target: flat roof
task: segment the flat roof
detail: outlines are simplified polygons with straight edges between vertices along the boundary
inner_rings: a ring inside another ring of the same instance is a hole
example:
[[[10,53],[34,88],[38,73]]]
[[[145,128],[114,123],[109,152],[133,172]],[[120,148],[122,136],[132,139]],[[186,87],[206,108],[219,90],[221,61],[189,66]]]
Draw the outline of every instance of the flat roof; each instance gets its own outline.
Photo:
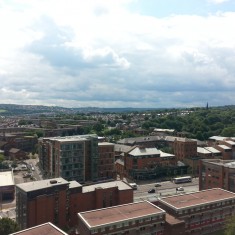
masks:
[[[81,141],[87,140],[87,138],[91,137],[95,138],[93,137],[96,137],[98,141],[98,136],[95,134],[91,134],[89,135],[82,135],[68,136],[60,137],[62,136],[54,137],[46,137],[41,139],[46,140],[52,140],[60,142],[66,142]]]
[[[208,138],[211,140],[215,140],[219,141],[220,139],[220,141],[225,139],[229,137],[215,136],[213,136]]]
[[[235,160],[230,160],[214,159],[203,159],[202,161],[206,163],[213,164],[220,166],[222,166],[230,168],[235,168]]]
[[[113,181],[102,183],[93,184],[88,186],[83,186],[82,190],[84,194],[85,193],[88,192],[95,191],[96,188],[102,188],[104,189],[114,187],[118,187],[119,190],[125,190],[132,189],[132,187],[131,187],[126,183],[122,181],[118,180],[117,181]]]
[[[197,147],[197,151],[198,153],[207,154],[211,154],[211,153],[208,149],[200,147]]]
[[[68,235],[68,234],[61,230],[57,227],[51,223],[49,222],[44,224],[43,224],[33,227],[26,229],[15,233],[9,234],[12,235]]]
[[[235,142],[230,140],[226,140],[225,142],[233,146],[235,145]]]
[[[235,193],[224,190],[220,188],[212,188],[214,189],[210,189],[196,192],[192,193],[183,194],[166,197],[159,199],[159,201],[160,201],[166,205],[167,205],[176,210],[199,205],[208,204],[228,199],[235,199]]]
[[[204,148],[212,153],[220,153],[222,152],[218,150],[213,147],[206,147]]]
[[[226,150],[226,149],[230,149],[231,151],[231,148],[225,145],[217,145],[220,147]]]
[[[12,186],[15,185],[14,180],[13,174],[12,171],[6,171],[4,172],[0,172],[0,187],[8,186]]]
[[[102,142],[98,143],[98,146],[114,146],[114,143],[105,142]]]
[[[103,225],[116,223],[121,222],[128,220],[145,217],[158,214],[165,214],[165,211],[151,203],[147,201],[141,201],[143,202],[138,202],[121,205],[112,207],[95,210],[79,213],[78,214],[78,215],[83,221],[87,226],[89,228],[101,226]]]
[[[69,182],[62,178],[52,178],[54,179],[49,179],[37,181],[29,182],[18,184],[16,186],[26,192],[28,192],[42,189],[47,188],[53,187],[59,185],[64,185],[69,183]],[[56,183],[51,183],[51,181],[56,181]]]

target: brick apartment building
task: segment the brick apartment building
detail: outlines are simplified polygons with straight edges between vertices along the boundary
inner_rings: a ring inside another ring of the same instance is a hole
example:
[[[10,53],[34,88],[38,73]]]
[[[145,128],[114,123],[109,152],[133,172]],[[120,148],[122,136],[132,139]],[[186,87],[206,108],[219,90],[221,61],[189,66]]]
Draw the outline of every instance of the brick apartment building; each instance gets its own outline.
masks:
[[[224,160],[231,160],[233,156],[232,148],[229,147],[229,146],[222,144],[218,144],[220,145],[215,145],[214,148],[221,152],[222,158]]]
[[[181,234],[184,235],[193,234],[195,235],[212,234],[216,231],[223,229],[227,219],[235,215],[235,193],[230,192],[219,188],[214,188],[212,189],[206,190],[193,193],[176,195],[162,198],[158,200],[157,205],[161,208],[166,211],[167,215],[166,214],[165,233],[167,235]]]
[[[217,187],[234,192],[235,192],[235,161],[233,160],[210,159],[209,159],[204,159],[200,161],[199,176],[199,190],[209,189],[212,188]]]
[[[220,141],[220,143],[232,149],[232,159],[235,159],[235,141],[230,140],[226,140],[224,141]]]
[[[16,185],[16,220],[22,230],[23,229],[38,225],[43,223],[50,222],[61,228],[65,228],[67,226],[75,226],[77,223],[77,213],[89,210],[99,209],[100,208],[133,202],[133,189],[127,184],[121,181],[115,181],[98,184],[87,186],[83,186],[74,180],[69,182],[61,178],[55,178],[44,180],[24,183]]]
[[[102,143],[98,143],[99,162],[98,165],[98,178],[101,179],[113,178],[115,177],[114,166],[115,159],[114,150],[114,144],[106,142],[100,142]]]
[[[147,201],[138,202],[102,209],[84,212],[78,214],[78,231],[80,235],[86,235],[95,234],[99,235],[118,234],[126,234],[133,235],[150,234],[161,235],[164,233],[165,211],[158,207]]]
[[[158,168],[162,167],[175,166],[176,164],[176,160],[174,155],[173,154],[165,153],[161,151],[156,148],[146,148],[142,146],[138,147],[137,145],[135,148],[128,152],[126,156],[124,156],[124,166],[126,174],[127,177],[139,180],[144,179],[152,178],[156,178],[156,172]]]
[[[184,161],[185,157],[186,158],[196,157],[197,155],[197,141],[191,140],[192,139],[182,138],[176,138],[173,145],[174,153],[178,161]]]
[[[77,136],[56,137],[48,138],[43,138],[39,140],[39,161],[42,168],[44,174],[49,177],[61,177],[67,180],[75,180],[79,182],[92,181],[98,180],[98,166],[99,162],[98,145],[98,135],[79,135]]]
[[[23,230],[10,234],[11,235],[69,235],[51,223],[49,222],[47,223],[41,224],[37,226],[36,226]]]

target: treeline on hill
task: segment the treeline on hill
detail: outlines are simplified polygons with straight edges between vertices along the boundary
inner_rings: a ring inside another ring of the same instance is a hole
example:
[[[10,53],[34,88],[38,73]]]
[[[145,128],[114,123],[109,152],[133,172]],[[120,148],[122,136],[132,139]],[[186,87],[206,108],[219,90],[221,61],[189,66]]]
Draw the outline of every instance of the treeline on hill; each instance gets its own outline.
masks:
[[[217,135],[228,137],[235,136],[235,106],[226,106],[224,107],[204,109],[206,108],[196,108],[190,113],[186,115],[181,115],[180,110],[176,111],[171,114],[167,115],[157,118],[152,118],[143,123],[142,127],[146,129],[153,127],[170,129],[174,129],[178,132],[185,132],[186,136],[190,138],[195,138],[201,140],[205,140],[212,136]]]

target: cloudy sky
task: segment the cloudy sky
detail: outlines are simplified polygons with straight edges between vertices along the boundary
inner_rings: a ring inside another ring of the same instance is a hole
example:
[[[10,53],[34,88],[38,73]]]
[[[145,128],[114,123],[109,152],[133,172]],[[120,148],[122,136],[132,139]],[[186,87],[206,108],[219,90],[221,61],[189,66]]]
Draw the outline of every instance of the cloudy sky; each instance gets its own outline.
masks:
[[[105,107],[147,107],[151,108],[170,107],[182,107],[205,106],[208,101],[211,106],[235,104],[235,0],[229,0],[58,0],[0,0],[0,103],[52,105],[67,107],[84,107],[88,106]]]

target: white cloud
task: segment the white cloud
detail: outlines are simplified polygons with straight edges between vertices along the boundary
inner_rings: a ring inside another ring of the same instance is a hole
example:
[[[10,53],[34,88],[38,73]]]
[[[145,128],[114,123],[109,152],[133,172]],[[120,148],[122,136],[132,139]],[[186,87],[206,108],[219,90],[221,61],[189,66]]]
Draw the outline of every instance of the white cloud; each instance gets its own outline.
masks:
[[[208,0],[210,3],[219,4],[230,1],[231,0]]]
[[[5,0],[0,7],[1,22],[0,53],[1,102],[73,106],[129,106],[154,107],[199,105],[207,102],[209,98],[208,94],[214,94],[213,101],[214,105],[227,104],[233,100],[234,96],[230,91],[235,89],[235,71],[234,67],[235,59],[235,34],[233,30],[233,23],[235,19],[235,12],[222,12],[206,16],[192,15],[173,15],[163,18],[141,15],[128,10],[128,0],[94,0],[71,0],[70,4],[62,0],[15,0],[13,5],[9,5]]]

